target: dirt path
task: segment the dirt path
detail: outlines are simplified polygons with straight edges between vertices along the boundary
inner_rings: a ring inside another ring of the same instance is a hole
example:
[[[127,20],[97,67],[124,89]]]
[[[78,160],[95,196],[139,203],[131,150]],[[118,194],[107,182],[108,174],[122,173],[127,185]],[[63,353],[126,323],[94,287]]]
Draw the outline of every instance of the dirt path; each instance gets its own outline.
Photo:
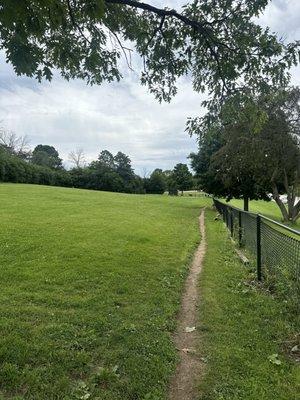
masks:
[[[195,400],[195,387],[196,381],[201,375],[203,368],[203,362],[196,353],[197,337],[197,332],[196,328],[197,318],[198,288],[198,280],[201,270],[206,248],[205,223],[204,209],[199,218],[199,225],[201,236],[201,241],[195,254],[185,285],[178,321],[177,331],[174,338],[176,346],[180,353],[180,360],[175,373],[170,383],[168,400]]]

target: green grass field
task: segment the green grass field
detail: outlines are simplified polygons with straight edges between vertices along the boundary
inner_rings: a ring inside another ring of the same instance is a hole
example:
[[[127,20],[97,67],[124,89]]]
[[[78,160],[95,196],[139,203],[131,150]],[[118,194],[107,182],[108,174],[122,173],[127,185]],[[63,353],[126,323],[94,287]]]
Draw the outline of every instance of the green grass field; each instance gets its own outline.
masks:
[[[214,220],[215,212],[208,210],[212,200],[205,198],[131,195],[18,184],[0,184],[0,269],[0,400],[165,400],[170,377],[174,371],[178,357],[170,335],[174,330],[184,281],[193,251],[199,241],[198,222],[201,207],[207,206],[208,249],[201,278],[201,299],[199,307],[199,352],[206,360],[206,372],[199,388],[199,400],[297,400],[297,368],[289,352],[295,338],[295,318],[287,312],[285,303],[249,282],[254,276],[236,258],[222,222]],[[278,354],[279,366],[269,360],[274,354]]]
[[[1,274],[0,287],[0,385],[0,399],[108,399],[163,399],[167,384],[176,362],[176,352],[169,336],[174,329],[182,286],[191,254],[199,240],[197,215],[206,200],[120,194],[28,185],[0,184],[0,208],[0,257]]]
[[[223,222],[214,220],[215,213],[207,211],[207,232],[208,248],[200,281],[201,295],[199,314],[199,330],[202,332],[198,350],[202,357],[207,360],[205,377],[200,383],[199,390],[201,394],[200,400],[299,400],[300,386],[300,371],[299,367],[300,351],[294,352],[296,344],[300,350],[299,335],[300,324],[299,315],[291,314],[287,303],[275,295],[271,295],[262,287],[257,284],[255,270],[242,265],[235,253]]]
[[[275,202],[271,201],[269,202],[260,200],[258,201],[253,200],[249,202],[249,211],[256,213],[259,213],[277,221],[282,222],[282,215],[279,208]],[[228,203],[236,207],[243,209],[243,202],[242,200],[238,200],[234,199],[236,200],[232,200]],[[293,227],[299,229],[300,227],[300,218]]]

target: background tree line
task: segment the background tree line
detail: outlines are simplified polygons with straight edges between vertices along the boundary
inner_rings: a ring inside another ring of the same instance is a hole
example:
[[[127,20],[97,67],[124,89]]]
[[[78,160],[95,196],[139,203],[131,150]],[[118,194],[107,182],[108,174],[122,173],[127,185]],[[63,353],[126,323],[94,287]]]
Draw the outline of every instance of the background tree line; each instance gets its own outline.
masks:
[[[83,149],[78,149],[69,153],[69,161],[73,164],[73,168],[66,170],[57,150],[51,145],[38,145],[30,152],[27,137],[19,137],[13,133],[7,133],[3,129],[0,133],[0,182],[13,182],[82,188],[87,189],[131,193],[137,193],[162,194],[167,191],[172,195],[177,195],[179,191],[193,189],[195,185],[193,177],[186,164],[177,164],[173,170],[164,171],[156,168],[149,177],[142,178],[135,173],[132,167],[130,158],[125,154],[119,151],[114,155],[107,150],[101,151],[97,159],[88,164],[86,163]]]
[[[121,80],[120,59],[122,55],[131,69],[131,48],[126,47],[129,42],[144,62],[140,80],[159,101],[169,101],[177,94],[177,79],[189,74],[195,91],[210,94],[202,104],[208,110],[206,115],[188,120],[187,131],[197,136],[200,144],[199,153],[191,157],[202,187],[215,195],[244,198],[246,207],[251,198],[268,198],[271,191],[285,219],[298,219],[300,211],[300,203],[295,203],[295,192],[299,179],[298,146],[295,135],[290,130],[292,120],[277,120],[285,113],[283,104],[279,114],[264,106],[272,103],[273,90],[287,87],[290,81],[290,68],[300,63],[299,41],[288,43],[257,23],[269,2],[265,0],[251,0],[230,1],[224,0],[190,1],[179,11],[167,8],[159,8],[145,2],[129,0],[114,0],[54,2],[50,0],[28,2],[14,2],[7,0],[2,2],[0,20],[0,42],[6,56],[6,61],[12,65],[16,74],[51,80],[54,70],[58,70],[65,79],[81,78],[91,85]],[[76,172],[75,184],[97,188],[106,187],[106,180],[119,190],[130,191],[139,190],[141,184],[117,165],[108,167],[98,160]],[[184,190],[179,181],[183,168],[179,167],[180,173],[167,174],[157,171],[145,181],[143,190],[162,190],[162,185],[168,185],[171,191]],[[279,193],[287,192],[288,208],[280,201]],[[288,150],[289,157],[284,156],[282,149]],[[60,170],[48,167],[54,173],[58,174]],[[39,152],[36,158],[42,159],[44,155]],[[98,178],[103,177],[100,185]]]

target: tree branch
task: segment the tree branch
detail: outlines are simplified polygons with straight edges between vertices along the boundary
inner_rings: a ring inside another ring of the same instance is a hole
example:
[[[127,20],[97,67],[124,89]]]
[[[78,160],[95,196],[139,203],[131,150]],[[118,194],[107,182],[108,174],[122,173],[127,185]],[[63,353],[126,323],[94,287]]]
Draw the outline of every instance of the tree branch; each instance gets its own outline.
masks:
[[[76,21],[70,2],[70,0],[66,0],[66,2],[68,10],[69,15],[72,23],[75,28],[77,28],[81,35],[84,39],[86,41],[90,44],[91,44],[90,40],[87,38],[79,25]]]
[[[163,34],[162,28],[166,17],[172,17],[182,22],[187,26],[191,27],[197,32],[204,36],[207,45],[212,56],[216,63],[219,74],[222,81],[222,93],[224,92],[224,88],[228,92],[230,92],[224,77],[218,53],[214,48],[214,45],[219,46],[223,46],[229,51],[237,53],[237,51],[226,44],[216,40],[212,27],[212,22],[204,21],[200,22],[192,19],[184,15],[177,12],[176,10],[172,9],[171,10],[158,8],[148,4],[134,0],[105,0],[106,4],[112,4],[125,5],[153,13],[161,17],[161,21],[159,26],[154,32],[151,36],[145,48],[146,50],[149,45],[159,30]],[[239,6],[236,8],[239,9]]]
[[[108,4],[113,4],[126,5],[131,7],[140,9],[151,12],[162,17],[172,17],[177,19],[184,23],[184,24],[193,28],[199,32],[206,35],[212,30],[207,27],[208,23],[206,22],[202,22],[196,21],[191,19],[186,16],[179,13],[175,10],[170,10],[158,8],[146,3],[140,2],[133,0],[104,0]]]
[[[149,40],[146,45],[144,51],[143,49],[143,53],[149,46],[156,35],[159,31],[163,34],[162,30],[164,22],[166,17],[164,15],[161,19],[159,26],[155,29]]]
[[[116,33],[114,33],[110,28],[109,30],[110,34],[114,37],[119,45],[120,48],[124,55],[128,68],[132,71],[134,71],[132,67],[131,60],[131,55],[132,49],[129,48],[124,46],[119,38]],[[129,55],[129,61],[128,59],[126,51],[128,51]]]

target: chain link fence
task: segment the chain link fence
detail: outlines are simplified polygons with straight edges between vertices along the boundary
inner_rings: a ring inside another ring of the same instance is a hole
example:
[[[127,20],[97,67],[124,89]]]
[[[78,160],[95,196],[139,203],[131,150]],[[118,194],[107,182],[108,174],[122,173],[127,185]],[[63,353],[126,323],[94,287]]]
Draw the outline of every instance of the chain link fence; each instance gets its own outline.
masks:
[[[240,246],[246,249],[248,253],[256,262],[258,280],[264,280],[268,286],[270,290],[278,292],[293,302],[299,309],[300,299],[300,232],[261,215],[244,211],[214,199],[214,204],[234,239]]]

